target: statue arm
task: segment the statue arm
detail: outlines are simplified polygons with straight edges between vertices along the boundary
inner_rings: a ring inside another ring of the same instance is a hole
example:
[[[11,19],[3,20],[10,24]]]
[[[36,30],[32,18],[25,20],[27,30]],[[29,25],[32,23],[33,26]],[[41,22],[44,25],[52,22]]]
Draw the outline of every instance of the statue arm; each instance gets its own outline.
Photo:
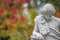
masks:
[[[50,36],[59,40],[60,40],[60,37],[55,35],[56,34],[52,33],[48,36]]]
[[[58,36],[60,36],[60,32],[55,29],[56,28],[50,27],[48,28],[50,29],[55,32],[56,32]]]
[[[34,24],[35,24],[33,32],[33,34],[36,33],[38,33],[38,23],[37,25],[38,21],[38,15],[34,20]]]
[[[44,26],[42,27],[44,28],[40,29],[40,33],[44,36],[48,35],[50,32],[49,28]]]
[[[43,39],[44,40],[44,38],[38,31],[37,25],[35,25],[33,32],[31,36],[31,40],[36,39],[36,40],[39,39]]]
[[[39,32],[38,33],[39,29],[37,25],[37,23],[38,19],[36,17],[34,21],[35,22],[35,26],[33,32],[31,36],[31,40],[34,39],[43,39],[44,40],[44,38]]]
[[[33,33],[38,33],[39,29],[38,31],[39,28],[38,27],[38,22],[40,17],[38,15],[34,20],[35,27],[34,28]]]

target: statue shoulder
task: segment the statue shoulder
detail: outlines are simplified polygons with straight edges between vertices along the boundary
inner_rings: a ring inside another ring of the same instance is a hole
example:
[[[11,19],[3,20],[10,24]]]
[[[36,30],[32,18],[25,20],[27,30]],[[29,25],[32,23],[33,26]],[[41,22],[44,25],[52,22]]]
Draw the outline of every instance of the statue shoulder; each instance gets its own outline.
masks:
[[[41,19],[43,15],[38,15],[34,20],[35,24],[36,23]]]
[[[60,18],[58,18],[54,16],[52,16],[53,18],[54,19],[58,22],[60,23]]]
[[[38,21],[42,16],[43,15],[38,15],[34,20],[34,21]]]

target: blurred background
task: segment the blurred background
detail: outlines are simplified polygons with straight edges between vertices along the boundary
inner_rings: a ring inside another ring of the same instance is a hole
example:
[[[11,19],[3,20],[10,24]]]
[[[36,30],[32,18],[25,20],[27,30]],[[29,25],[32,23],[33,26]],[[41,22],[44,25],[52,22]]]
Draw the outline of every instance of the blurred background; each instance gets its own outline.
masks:
[[[34,19],[37,15],[41,15],[39,11],[39,10],[44,4],[49,3],[53,4],[56,10],[56,13],[53,15],[55,16],[59,18],[60,18],[60,0],[0,0],[0,40],[30,40],[30,37],[33,31],[34,27]]]

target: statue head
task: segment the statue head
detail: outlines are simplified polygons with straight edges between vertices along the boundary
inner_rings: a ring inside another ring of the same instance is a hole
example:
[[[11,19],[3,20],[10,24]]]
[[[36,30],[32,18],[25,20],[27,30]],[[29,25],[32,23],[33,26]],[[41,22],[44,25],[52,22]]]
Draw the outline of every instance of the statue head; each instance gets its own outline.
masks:
[[[50,18],[56,11],[53,5],[48,3],[49,4],[45,4],[40,10],[40,11],[42,14],[47,20],[50,19]]]

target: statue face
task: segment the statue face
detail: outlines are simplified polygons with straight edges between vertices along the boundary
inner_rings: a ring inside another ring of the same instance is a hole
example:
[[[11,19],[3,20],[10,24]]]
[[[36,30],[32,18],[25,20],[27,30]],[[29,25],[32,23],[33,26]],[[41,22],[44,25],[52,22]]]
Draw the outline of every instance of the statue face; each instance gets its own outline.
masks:
[[[46,20],[50,20],[51,16],[55,13],[55,9],[53,5],[51,4],[45,4],[40,10],[41,14],[42,13]]]
[[[53,14],[48,11],[47,11],[43,13],[43,17],[44,16],[46,20],[50,20],[50,19],[52,15]]]

